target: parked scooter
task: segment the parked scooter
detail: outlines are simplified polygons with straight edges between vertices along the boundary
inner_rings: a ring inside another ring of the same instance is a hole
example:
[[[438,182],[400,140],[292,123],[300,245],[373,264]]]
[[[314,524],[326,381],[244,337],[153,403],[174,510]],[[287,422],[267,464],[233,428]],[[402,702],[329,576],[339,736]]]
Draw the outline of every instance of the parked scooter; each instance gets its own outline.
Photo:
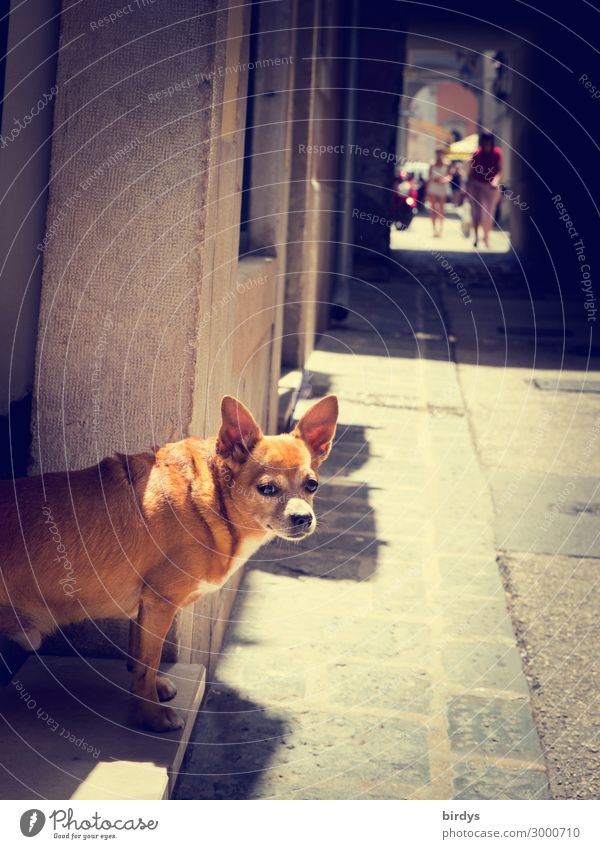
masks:
[[[413,216],[417,214],[417,191],[414,186],[414,180],[405,172],[401,172],[394,182],[393,190],[392,217],[396,229],[401,230],[406,230],[410,226]]]

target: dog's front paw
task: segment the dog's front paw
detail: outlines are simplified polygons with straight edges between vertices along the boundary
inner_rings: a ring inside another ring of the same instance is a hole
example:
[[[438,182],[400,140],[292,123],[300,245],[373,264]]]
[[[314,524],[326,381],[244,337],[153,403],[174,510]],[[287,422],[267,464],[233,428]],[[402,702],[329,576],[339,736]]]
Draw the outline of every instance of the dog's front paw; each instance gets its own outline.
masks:
[[[174,698],[177,693],[177,688],[167,676],[159,675],[161,676],[157,676],[156,687],[159,700],[162,702],[168,701]]]
[[[145,730],[161,733],[175,731],[181,729],[184,723],[178,713],[172,708],[167,706],[149,703],[145,703],[138,708],[136,718],[137,724],[141,725]]]

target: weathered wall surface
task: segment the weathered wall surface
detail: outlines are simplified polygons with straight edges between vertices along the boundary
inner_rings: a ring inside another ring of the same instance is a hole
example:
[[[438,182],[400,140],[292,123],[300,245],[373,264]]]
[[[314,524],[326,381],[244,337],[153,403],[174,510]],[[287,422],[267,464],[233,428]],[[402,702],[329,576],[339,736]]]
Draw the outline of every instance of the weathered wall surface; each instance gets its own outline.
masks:
[[[335,211],[338,206],[340,153],[326,148],[336,148],[340,140],[339,118],[342,95],[339,89],[341,76],[341,64],[330,57],[338,56],[339,33],[334,24],[340,13],[337,3],[326,7],[316,2],[304,2],[299,5],[295,53],[303,59],[297,65],[294,90],[290,204],[289,208],[286,301],[284,316],[283,364],[290,368],[302,368],[314,346],[315,336],[326,324],[329,309],[332,263],[334,259],[337,221]]]
[[[361,5],[361,26],[359,47],[361,58],[358,71],[357,116],[355,135],[359,149],[355,153],[355,173],[353,222],[354,242],[358,249],[357,256],[363,262],[381,263],[381,257],[389,254],[389,227],[371,223],[374,215],[389,220],[391,209],[391,192],[394,176],[394,156],[396,148],[396,132],[399,98],[402,91],[402,76],[404,53],[403,25],[399,21],[400,9],[381,3]]]
[[[36,246],[43,238],[46,218],[47,190],[55,93],[56,55],[59,27],[57,16],[60,6],[59,0],[48,0],[42,5],[21,4],[13,2],[9,19],[0,21],[0,46],[4,71],[0,134],[0,320],[2,330],[0,334],[0,477],[23,476],[26,472],[29,451],[31,396],[34,372],[36,336],[42,273],[41,257]]]
[[[182,0],[140,8],[110,24],[98,24],[107,13],[107,3],[90,0],[66,9],[62,17],[50,195],[46,236],[43,246],[44,275],[37,355],[34,467],[43,471],[84,466],[113,451],[135,451],[186,435],[192,419],[195,374],[207,352],[194,348],[200,311],[209,299],[214,246],[210,205],[205,204],[216,178],[223,80],[211,72],[223,62],[223,46],[216,43],[226,22],[217,2]]]
[[[274,308],[271,348],[271,367],[268,378],[274,395],[270,405],[269,430],[276,430],[278,414],[276,401],[277,385],[281,372],[287,248],[288,215],[290,199],[290,176],[293,153],[292,140],[294,123],[293,94],[297,72],[301,58],[296,49],[296,27],[298,11],[298,0],[288,0],[274,5],[260,5],[257,10],[256,59],[263,65],[255,71],[254,82],[249,172],[248,227],[248,250],[252,256],[259,255],[273,259],[274,288],[272,295]]]

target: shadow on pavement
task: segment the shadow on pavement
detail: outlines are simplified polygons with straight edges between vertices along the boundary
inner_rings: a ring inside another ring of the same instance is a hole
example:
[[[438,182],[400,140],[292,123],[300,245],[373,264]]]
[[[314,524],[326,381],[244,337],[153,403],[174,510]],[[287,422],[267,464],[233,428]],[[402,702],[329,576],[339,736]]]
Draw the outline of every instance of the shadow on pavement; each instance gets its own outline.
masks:
[[[197,718],[181,769],[174,795],[176,799],[250,799],[257,795],[258,786],[268,772],[268,766],[276,750],[285,743],[285,736],[291,723],[274,710],[266,708],[240,696],[235,690],[217,681],[210,688],[203,707]]]

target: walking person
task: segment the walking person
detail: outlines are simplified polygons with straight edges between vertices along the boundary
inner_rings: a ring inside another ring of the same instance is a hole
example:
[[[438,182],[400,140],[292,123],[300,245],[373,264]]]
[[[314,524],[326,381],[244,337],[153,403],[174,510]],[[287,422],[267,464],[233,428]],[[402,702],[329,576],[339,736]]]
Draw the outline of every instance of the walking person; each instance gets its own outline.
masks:
[[[457,162],[452,164],[449,170],[452,201],[455,207],[457,208],[461,206],[463,202],[463,191],[462,187],[463,179],[463,174],[461,162]]]
[[[483,241],[485,246],[489,248],[489,233],[493,226],[496,209],[500,198],[499,186],[502,170],[502,153],[500,148],[496,146],[494,137],[491,132],[485,131],[480,134],[478,147],[469,163],[466,191],[470,201],[474,235],[474,247],[478,246],[479,226],[483,231]]]
[[[438,148],[435,152],[436,157],[433,163],[430,165],[427,186],[427,199],[429,203],[434,237],[441,237],[445,213],[445,205],[447,197],[448,185],[450,178],[448,174],[448,169],[443,157],[444,152],[442,148]]]

